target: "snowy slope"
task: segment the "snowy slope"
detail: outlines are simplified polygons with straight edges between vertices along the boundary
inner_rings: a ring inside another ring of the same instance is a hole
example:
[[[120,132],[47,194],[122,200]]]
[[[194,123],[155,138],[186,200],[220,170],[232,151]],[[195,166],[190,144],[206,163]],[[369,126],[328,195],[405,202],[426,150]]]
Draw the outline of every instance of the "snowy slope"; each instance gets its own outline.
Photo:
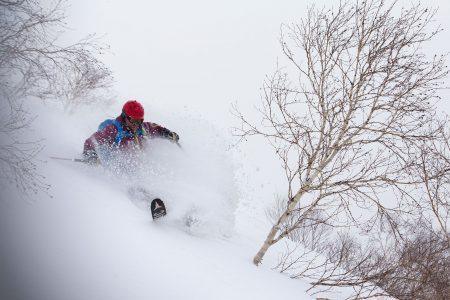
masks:
[[[79,155],[84,140],[95,128],[104,114],[86,112],[71,116],[63,115],[56,109],[35,107],[34,111],[39,115],[34,126],[37,132],[45,136],[45,148],[40,157],[47,162],[41,165],[41,170],[51,185],[50,196],[42,194],[26,198],[11,190],[3,189],[0,211],[0,254],[2,299],[36,299],[41,300],[68,299],[313,299],[306,294],[307,285],[300,281],[290,279],[270,269],[270,255],[266,265],[257,268],[251,262],[267,228],[267,224],[261,219],[253,204],[239,197],[241,188],[235,181],[236,164],[225,150],[220,135],[204,122],[179,118],[160,123],[180,133],[183,146],[182,150],[167,141],[152,140],[141,168],[135,168],[132,174],[99,167],[89,167],[82,164],[48,159],[50,155],[73,157]],[[127,197],[126,187],[136,185],[145,186],[152,192],[166,200],[169,212],[167,219],[152,223],[150,215]],[[198,222],[192,227],[187,227],[182,220],[187,215],[194,215]],[[55,124],[65,124],[54,130],[47,130]],[[155,111],[152,116],[159,118]]]
[[[134,97],[143,100],[150,119],[178,132],[182,138],[183,151],[164,141],[155,141],[149,148],[150,158],[133,178],[111,172],[74,163],[49,160],[50,155],[75,157],[80,154],[84,140],[106,116],[114,117],[120,109],[120,104],[104,110],[90,107],[71,116],[61,113],[58,109],[35,107],[30,110],[39,116],[33,124],[33,130],[23,140],[46,138],[39,168],[51,185],[50,196],[42,194],[25,197],[0,181],[0,299],[38,300],[71,299],[313,299],[304,292],[309,287],[302,281],[289,279],[269,268],[275,265],[277,252],[270,249],[262,266],[256,268],[251,261],[269,228],[264,212],[267,200],[284,191],[268,154],[262,164],[254,163],[251,158],[256,155],[264,156],[267,149],[250,145],[252,151],[239,153],[240,161],[233,161],[225,150],[227,144],[211,125],[194,114],[185,111],[173,113],[173,109],[195,108],[219,126],[230,127],[229,103],[238,101],[240,106],[253,107],[259,100],[259,90],[266,74],[270,74],[281,52],[278,42],[280,23],[298,22],[307,12],[307,3],[315,3],[320,7],[329,1],[192,1],[91,1],[71,1],[68,10],[68,26],[73,37],[63,36],[71,42],[96,32],[112,50],[104,59],[115,75],[119,101]],[[149,215],[129,199],[125,190],[132,185],[144,186],[167,202],[170,215],[162,223],[152,223]],[[427,1],[428,4],[442,7],[436,18],[448,29],[448,1]],[[193,228],[183,227],[183,218],[193,206],[200,222]],[[330,299],[342,299],[337,293]]]

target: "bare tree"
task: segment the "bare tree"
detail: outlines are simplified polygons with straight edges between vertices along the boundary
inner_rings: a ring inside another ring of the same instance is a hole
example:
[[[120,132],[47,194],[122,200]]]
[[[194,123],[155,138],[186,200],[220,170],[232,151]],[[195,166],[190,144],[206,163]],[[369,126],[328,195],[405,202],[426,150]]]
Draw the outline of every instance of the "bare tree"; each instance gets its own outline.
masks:
[[[448,128],[443,123],[442,130],[443,141],[435,141],[432,143],[424,144],[421,150],[420,159],[417,163],[417,172],[424,182],[425,194],[424,200],[428,203],[429,212],[434,218],[438,224],[438,226],[449,244],[450,245],[450,172],[450,136],[448,132]]]
[[[36,156],[42,147],[39,139],[25,141],[22,134],[29,129],[33,117],[26,109],[25,101],[34,99],[55,100],[62,104],[66,110],[70,110],[79,105],[88,104],[102,100],[102,93],[113,84],[111,72],[96,56],[104,52],[107,48],[102,46],[94,36],[90,36],[71,45],[61,46],[59,42],[61,34],[65,31],[64,1],[60,0],[48,7],[44,7],[39,1],[31,0],[0,0],[0,67],[1,129],[0,160],[3,179],[16,184],[20,189],[36,191],[46,187],[36,168]]]
[[[22,137],[23,131],[28,130],[33,118],[23,106],[23,102],[18,101],[1,103],[0,124],[0,183],[6,183],[9,185],[14,185],[18,190],[35,192],[48,190],[49,186],[45,182],[45,178],[37,171],[36,156],[41,150],[43,146],[40,139],[25,141]]]
[[[380,265],[373,269],[379,271],[376,273],[384,275],[376,278],[374,282],[395,298],[404,300],[413,299],[425,299],[429,300],[438,299],[443,300],[447,299],[450,292],[450,245],[444,235],[440,232],[436,232],[432,230],[423,230],[422,228],[409,238],[404,240],[400,247],[396,251],[392,251],[394,259],[382,261]],[[415,224],[415,230],[417,230],[417,224]]]
[[[323,225],[311,227],[305,221],[303,228],[298,228],[290,239],[298,243],[287,243],[286,251],[280,255],[278,264],[275,268],[293,278],[302,278],[310,281],[311,286],[308,290],[312,295],[343,287],[349,288],[352,292],[347,293],[347,299],[362,299],[382,297],[393,297],[404,300],[415,299],[447,299],[450,289],[450,270],[449,265],[450,245],[440,230],[434,230],[430,224],[404,224],[404,237],[398,241],[392,236],[381,233],[377,236],[372,236],[363,240],[353,237],[348,233],[338,234],[334,237],[329,234],[323,235],[324,230]]]
[[[256,265],[260,264],[269,247],[290,235],[308,220],[328,225],[336,230],[348,230],[366,235],[379,232],[389,232],[395,239],[402,239],[402,224],[429,216],[429,201],[423,201],[425,177],[417,172],[423,153],[424,146],[441,145],[446,137],[441,133],[445,123],[438,121],[434,104],[439,98],[437,92],[448,72],[444,64],[445,55],[435,55],[429,58],[422,52],[422,45],[434,37],[441,30],[430,28],[435,11],[418,5],[395,10],[395,1],[389,5],[383,0],[371,0],[352,3],[341,2],[337,8],[328,10],[309,9],[307,17],[297,24],[283,26],[281,37],[282,50],[298,80],[290,81],[290,70],[279,69],[264,82],[260,124],[253,124],[236,109],[236,113],[243,125],[234,133],[243,138],[256,135],[264,137],[275,149],[283,165],[288,184],[285,206],[253,260]]]

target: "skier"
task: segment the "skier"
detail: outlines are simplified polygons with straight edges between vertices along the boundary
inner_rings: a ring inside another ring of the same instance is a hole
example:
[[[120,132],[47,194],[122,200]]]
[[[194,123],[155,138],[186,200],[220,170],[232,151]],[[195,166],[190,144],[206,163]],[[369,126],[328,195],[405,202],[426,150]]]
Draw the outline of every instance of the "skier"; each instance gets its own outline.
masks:
[[[99,153],[102,159],[107,159],[110,151],[125,151],[138,150],[142,149],[145,139],[152,137],[160,137],[169,139],[174,142],[178,142],[179,138],[178,134],[154,123],[148,122],[144,122],[144,108],[137,100],[129,100],[123,106],[121,114],[115,119],[110,119],[106,120],[100,124],[98,131],[93,134],[85,141],[83,153],[84,161],[93,164],[100,164]],[[135,201],[141,200],[147,203],[152,215],[153,219],[156,219],[166,215],[167,211],[164,202],[158,198],[151,200],[150,194],[144,189],[140,187],[129,187],[128,192],[129,196]]]
[[[133,149],[142,149],[144,140],[149,137],[160,137],[169,139],[174,142],[178,142],[179,138],[178,134],[163,127],[157,124],[149,122],[144,122],[144,108],[137,100],[129,100],[123,105],[122,112],[115,120],[107,120],[100,124],[99,130],[93,134],[85,141],[84,146],[83,154],[85,161],[91,164],[97,164],[100,162],[99,157],[99,150],[105,149],[109,151],[121,150],[125,151]]]

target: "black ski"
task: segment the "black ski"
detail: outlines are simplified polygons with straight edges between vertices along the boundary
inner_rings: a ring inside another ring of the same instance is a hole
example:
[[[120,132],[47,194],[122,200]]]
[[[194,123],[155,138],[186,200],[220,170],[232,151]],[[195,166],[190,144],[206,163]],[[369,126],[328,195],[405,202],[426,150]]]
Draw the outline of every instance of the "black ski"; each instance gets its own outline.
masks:
[[[152,217],[154,220],[162,217],[166,215],[167,213],[166,208],[164,203],[161,199],[157,198],[152,201],[150,206]]]

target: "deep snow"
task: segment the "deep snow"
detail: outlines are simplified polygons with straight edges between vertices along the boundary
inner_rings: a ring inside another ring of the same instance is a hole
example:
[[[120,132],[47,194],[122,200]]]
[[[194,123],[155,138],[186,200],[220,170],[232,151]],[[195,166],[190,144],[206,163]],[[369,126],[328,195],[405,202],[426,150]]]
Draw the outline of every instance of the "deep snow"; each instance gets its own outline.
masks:
[[[277,252],[271,248],[261,267],[252,266],[251,261],[270,227],[263,211],[284,185],[279,184],[277,162],[271,161],[269,150],[254,142],[244,151],[232,154],[224,152],[229,142],[198,114],[187,111],[171,111],[175,109],[193,108],[223,127],[230,127],[230,102],[239,101],[239,105],[252,107],[259,99],[258,91],[266,74],[273,69],[281,52],[278,42],[280,24],[294,22],[306,14],[306,3],[315,3],[319,6],[330,1],[223,1],[219,3],[208,1],[133,1],[129,2],[103,0],[89,1],[80,0],[70,2],[68,24],[73,36],[67,39],[71,42],[96,32],[113,51],[106,56],[105,63],[113,69],[117,81],[115,87],[121,94],[117,99],[134,98],[149,99],[145,106],[150,113],[150,119],[178,132],[182,138],[183,151],[164,141],[156,141],[150,147],[151,159],[141,174],[130,181],[125,178],[118,178],[111,172],[74,163],[49,160],[50,155],[75,157],[80,154],[83,141],[105,117],[114,117],[120,108],[120,103],[102,111],[98,107],[81,110],[71,116],[62,113],[57,109],[37,106],[30,110],[38,116],[24,141],[45,137],[45,148],[39,157],[43,162],[38,167],[52,186],[48,194],[24,196],[0,180],[0,299],[38,300],[77,299],[312,299],[304,293],[308,286],[302,281],[290,279],[270,269],[275,264]],[[167,201],[170,214],[163,222],[153,223],[147,213],[136,206],[126,195],[126,187],[131,184],[144,185]],[[194,229],[183,226],[183,217],[193,206],[197,207],[201,222]],[[436,18],[448,29],[448,1],[434,0],[427,4],[441,7]],[[442,39],[437,39],[429,45],[432,49],[442,47]],[[253,160],[254,156],[264,157],[263,163]],[[328,297],[340,300],[339,293]]]
[[[39,154],[44,163],[38,165],[51,187],[48,195],[44,193],[25,197],[11,189],[3,187],[0,211],[0,251],[2,299],[45,300],[68,299],[313,299],[306,294],[307,284],[298,280],[293,280],[270,269],[276,257],[268,255],[263,266],[255,267],[251,262],[268,228],[262,207],[246,196],[243,175],[237,176],[242,165],[228,152],[224,136],[206,121],[181,117],[175,114],[165,119],[154,111],[154,121],[180,133],[182,149],[165,140],[150,140],[142,158],[142,165],[129,172],[122,172],[109,168],[87,166],[80,163],[52,160],[48,156],[76,157],[80,155],[84,141],[106,115],[102,112],[82,112],[71,116],[61,113],[57,108],[35,106],[33,110],[39,115],[34,124],[34,129],[45,137],[45,149]],[[127,195],[127,186],[143,186],[166,201],[169,213],[165,219],[153,223],[148,212],[139,208]],[[191,228],[185,225],[184,219],[186,215],[194,216],[197,221]]]

